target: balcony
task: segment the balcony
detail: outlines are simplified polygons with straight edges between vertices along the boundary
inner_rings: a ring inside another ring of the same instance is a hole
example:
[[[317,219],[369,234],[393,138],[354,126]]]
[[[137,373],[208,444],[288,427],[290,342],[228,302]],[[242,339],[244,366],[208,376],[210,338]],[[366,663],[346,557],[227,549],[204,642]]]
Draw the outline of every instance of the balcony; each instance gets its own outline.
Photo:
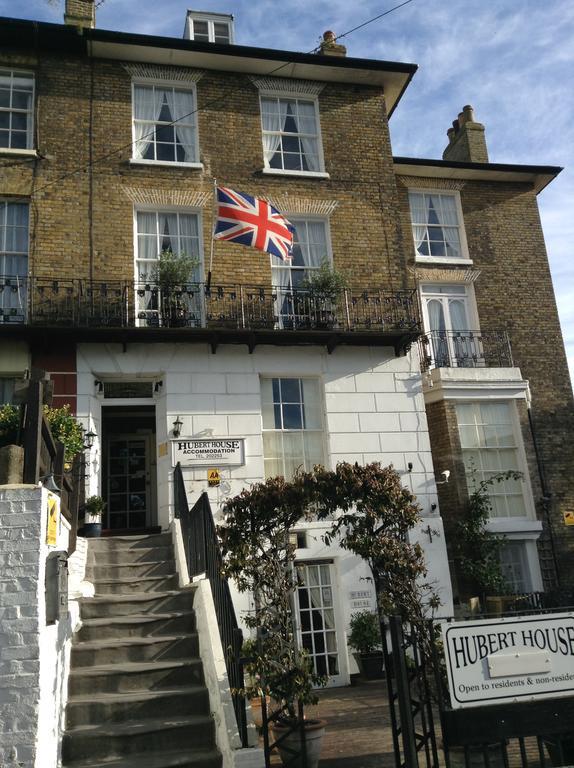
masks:
[[[43,338],[50,328],[50,338],[57,336],[86,341],[208,341],[215,350],[219,343],[247,343],[251,349],[259,343],[278,344],[318,343],[327,346],[330,351],[339,344],[393,346],[399,355],[420,336],[420,324],[415,291],[344,291],[335,299],[315,296],[308,291],[269,286],[185,284],[165,292],[158,284],[121,281],[92,281],[73,279],[19,278],[0,275],[0,336]]]
[[[462,331],[431,331],[420,337],[419,344],[422,370],[427,371],[434,368],[513,368],[513,363],[510,342],[506,331],[479,331],[466,330]]]

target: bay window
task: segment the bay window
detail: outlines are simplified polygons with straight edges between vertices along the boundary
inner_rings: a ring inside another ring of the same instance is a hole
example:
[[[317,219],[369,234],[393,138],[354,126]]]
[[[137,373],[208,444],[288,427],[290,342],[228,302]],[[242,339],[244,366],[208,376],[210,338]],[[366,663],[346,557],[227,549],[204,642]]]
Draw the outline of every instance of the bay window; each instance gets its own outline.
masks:
[[[514,414],[514,404],[510,402],[490,402],[457,403],[456,408],[458,427],[469,492],[473,492],[482,481],[486,481],[498,474],[509,470],[522,471],[523,465],[519,452],[520,440],[517,436]],[[507,479],[488,486],[487,491],[492,508],[491,517],[528,517],[525,495],[526,486],[522,480]]]

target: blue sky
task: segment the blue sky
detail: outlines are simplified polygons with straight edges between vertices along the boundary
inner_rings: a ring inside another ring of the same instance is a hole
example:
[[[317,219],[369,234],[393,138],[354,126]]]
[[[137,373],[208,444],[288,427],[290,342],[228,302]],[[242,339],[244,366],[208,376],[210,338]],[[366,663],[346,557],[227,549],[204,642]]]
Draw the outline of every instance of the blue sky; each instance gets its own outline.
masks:
[[[408,5],[344,38],[348,55],[418,63],[419,69],[391,121],[393,152],[398,155],[439,158],[446,143],[446,130],[464,104],[473,104],[477,119],[485,124],[491,162],[561,165],[566,170],[538,197],[570,368],[574,374],[574,262],[570,254],[574,237],[574,102],[571,91],[574,83],[574,3],[567,0],[414,0]],[[256,3],[243,0],[197,0],[191,7],[235,14],[236,43],[299,51],[311,51],[327,28],[340,34],[398,4],[399,0],[314,0],[260,0]],[[97,26],[109,29],[181,37],[188,5],[182,0],[106,0],[97,13]],[[62,21],[63,0],[0,0],[0,15],[56,22]],[[532,344],[546,344],[545,338],[533,338]]]

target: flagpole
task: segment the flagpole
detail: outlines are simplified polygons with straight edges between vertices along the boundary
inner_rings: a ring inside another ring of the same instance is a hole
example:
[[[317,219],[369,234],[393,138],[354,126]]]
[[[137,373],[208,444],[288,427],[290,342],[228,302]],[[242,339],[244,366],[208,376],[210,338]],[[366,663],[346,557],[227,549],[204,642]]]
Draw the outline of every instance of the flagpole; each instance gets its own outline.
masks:
[[[214,189],[213,214],[213,222],[211,243],[209,267],[206,286],[206,294],[209,294],[210,290],[211,282],[213,258],[214,253],[215,231],[217,220],[217,180],[215,177],[213,180]]]

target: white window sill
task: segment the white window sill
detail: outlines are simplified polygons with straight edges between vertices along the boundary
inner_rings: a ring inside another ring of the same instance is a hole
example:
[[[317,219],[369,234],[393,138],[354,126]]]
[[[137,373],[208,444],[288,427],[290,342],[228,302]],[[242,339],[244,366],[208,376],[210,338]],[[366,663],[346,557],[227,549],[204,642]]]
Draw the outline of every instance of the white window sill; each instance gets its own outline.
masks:
[[[184,162],[166,161],[162,161],[131,158],[129,161],[130,165],[144,165],[151,166],[174,167],[203,170],[204,168],[203,163],[192,162],[188,163]]]
[[[437,264],[442,266],[449,265],[472,265],[473,263],[472,259],[458,258],[438,257],[422,256],[418,255],[414,258],[416,263]]]
[[[289,176],[314,178],[329,179],[330,175],[325,172],[320,172],[302,171],[267,168],[263,168],[261,172],[264,174],[268,175]]]
[[[37,150],[32,149],[8,148],[0,148],[0,156],[12,156],[35,157],[35,158],[39,157]]]
[[[521,537],[526,538],[533,536],[538,537],[542,530],[542,522],[539,520],[516,516],[518,517],[504,517],[490,518],[487,522],[485,527],[488,532],[501,535],[516,534],[521,534]]]

